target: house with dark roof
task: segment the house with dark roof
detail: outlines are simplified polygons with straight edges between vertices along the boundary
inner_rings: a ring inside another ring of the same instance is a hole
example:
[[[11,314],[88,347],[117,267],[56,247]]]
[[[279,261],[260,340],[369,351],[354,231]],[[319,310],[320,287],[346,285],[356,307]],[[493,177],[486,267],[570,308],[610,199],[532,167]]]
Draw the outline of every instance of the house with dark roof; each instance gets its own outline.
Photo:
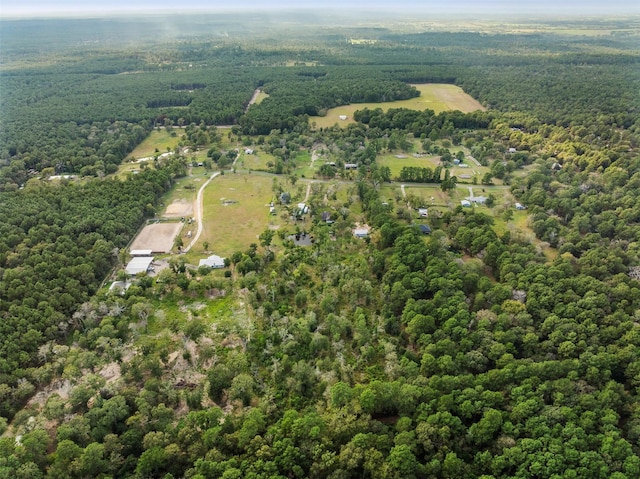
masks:
[[[418,224],[417,227],[421,233],[426,235],[431,233],[432,232],[431,228],[427,225],[423,224]]]

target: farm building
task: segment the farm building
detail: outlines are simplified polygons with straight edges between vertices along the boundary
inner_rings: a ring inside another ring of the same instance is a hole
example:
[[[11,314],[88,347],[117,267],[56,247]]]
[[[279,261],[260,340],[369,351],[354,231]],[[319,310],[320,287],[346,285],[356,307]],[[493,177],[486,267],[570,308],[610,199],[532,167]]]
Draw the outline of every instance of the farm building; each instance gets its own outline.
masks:
[[[344,167],[346,171],[347,170],[354,170],[358,168],[358,165],[354,163],[345,163]]]
[[[465,199],[476,204],[484,205],[486,203],[487,197],[483,196],[471,196],[473,197],[468,197]]]
[[[127,265],[125,269],[126,274],[130,276],[134,276],[140,273],[146,273],[150,270],[151,264],[153,261],[153,257],[134,257]]]
[[[199,267],[205,266],[217,269],[225,267],[224,259],[216,255],[212,255],[207,258],[199,260]]]
[[[462,200],[461,203],[462,207],[471,207],[471,202],[468,200]]]
[[[347,120],[347,116],[345,115],[339,115],[339,119],[343,121]]]
[[[130,251],[130,255],[133,257],[147,257],[152,256],[152,250],[148,249],[135,249]]]

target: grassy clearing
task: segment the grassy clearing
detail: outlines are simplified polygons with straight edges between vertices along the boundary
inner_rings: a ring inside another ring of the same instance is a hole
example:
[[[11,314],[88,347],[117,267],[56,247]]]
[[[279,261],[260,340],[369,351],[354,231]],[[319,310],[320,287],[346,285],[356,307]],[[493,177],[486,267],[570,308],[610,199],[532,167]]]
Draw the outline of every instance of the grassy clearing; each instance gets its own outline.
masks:
[[[239,169],[266,171],[268,170],[268,163],[275,163],[276,159],[273,155],[260,151],[254,149],[255,153],[250,155],[241,150],[240,156],[236,162],[236,167]]]
[[[133,152],[127,156],[127,159],[137,159],[149,157],[168,151],[167,148],[171,151],[175,149],[178,144],[183,133],[183,129],[179,128],[174,128],[172,132],[168,132],[164,129],[157,130],[153,130],[145,140],[135,148]],[[171,135],[175,132],[175,136]]]
[[[410,154],[401,154],[407,158],[397,158],[395,153],[390,153],[376,157],[376,163],[380,165],[389,167],[391,174],[391,178],[397,178],[404,167],[414,167],[434,169],[439,161],[439,157],[429,157],[425,156],[418,158],[415,157]]]
[[[299,152],[295,159],[296,166],[293,173],[300,177],[309,178],[314,178],[316,169],[324,162],[320,161],[316,161],[312,167],[311,160],[311,153],[308,151]]]
[[[270,96],[266,93],[262,91],[260,91],[260,92],[257,96],[254,102],[254,104],[259,104],[265,99],[269,97]]]
[[[215,178],[205,190],[204,197],[203,233],[195,247],[195,251],[202,251],[204,242],[209,242],[209,249],[219,255],[226,257],[239,250],[244,250],[252,243],[259,243],[258,236],[271,225],[278,228],[282,222],[279,215],[273,216],[269,215],[269,203],[273,200],[272,183],[272,177],[245,173],[232,174],[228,173]]]
[[[420,96],[412,99],[380,103],[363,103],[347,105],[328,110],[327,114],[323,117],[310,117],[309,120],[316,128],[329,127],[337,124],[341,126],[354,123],[353,116],[354,112],[366,108],[372,109],[380,108],[386,111],[392,108],[404,108],[416,110],[430,109],[437,113],[452,110],[459,110],[465,112],[469,112],[477,110],[484,110],[483,106],[457,86],[446,84],[420,84],[415,86],[420,92]],[[340,116],[346,116],[347,120],[340,120]]]

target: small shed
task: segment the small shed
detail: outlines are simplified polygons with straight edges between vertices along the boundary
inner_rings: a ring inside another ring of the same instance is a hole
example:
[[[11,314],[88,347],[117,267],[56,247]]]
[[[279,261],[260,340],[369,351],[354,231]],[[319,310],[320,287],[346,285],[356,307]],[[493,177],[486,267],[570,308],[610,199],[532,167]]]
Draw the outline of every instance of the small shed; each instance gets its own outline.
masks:
[[[464,207],[471,207],[471,202],[468,200],[462,200],[461,202],[461,206]]]
[[[364,238],[368,237],[369,233],[368,229],[362,228],[357,228],[353,230],[354,237],[359,238]]]
[[[515,206],[516,210],[525,210],[527,209],[526,206],[521,204],[522,203],[516,203]]]
[[[419,208],[418,211],[419,216],[422,218],[427,218],[428,216],[428,210],[425,208]]]

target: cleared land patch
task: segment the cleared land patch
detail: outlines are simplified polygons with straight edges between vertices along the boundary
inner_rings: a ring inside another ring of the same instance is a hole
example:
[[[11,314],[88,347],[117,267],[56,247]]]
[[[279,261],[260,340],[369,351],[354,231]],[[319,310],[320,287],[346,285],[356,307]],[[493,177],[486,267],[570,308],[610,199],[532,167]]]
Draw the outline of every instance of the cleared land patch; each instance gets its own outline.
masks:
[[[191,216],[193,213],[193,203],[185,199],[177,199],[172,202],[166,209],[164,216],[167,217],[178,217]]]
[[[308,118],[312,125],[315,123],[316,128],[329,127],[335,124],[342,125],[354,124],[353,115],[355,111],[367,108],[371,109],[380,108],[384,111],[393,108],[404,108],[416,110],[430,109],[437,113],[452,110],[459,110],[466,113],[485,109],[480,103],[457,86],[448,84],[419,84],[414,86],[420,92],[420,96],[412,99],[380,103],[362,103],[346,105],[330,109],[324,117],[315,116]]]
[[[281,206],[276,205],[277,216],[270,216],[269,211],[269,204],[275,195],[272,191],[273,177],[254,174],[225,174],[217,177],[204,191],[203,231],[196,246],[196,250],[202,249],[203,242],[209,243],[209,249],[219,255],[226,257],[237,251],[246,249],[251,243],[259,243],[258,236],[273,224],[280,223]]]
[[[172,248],[174,239],[184,225],[178,221],[173,223],[158,223],[145,226],[138,236],[134,240],[131,245],[130,249],[147,249],[151,250],[155,253],[168,253]]]
[[[142,143],[139,144],[127,157],[128,159],[132,158],[136,159],[150,157],[167,152],[167,148],[174,150],[180,140],[180,138],[184,132],[183,128],[174,127],[172,131],[170,132],[165,129],[153,130]],[[172,133],[177,134],[173,137]]]

